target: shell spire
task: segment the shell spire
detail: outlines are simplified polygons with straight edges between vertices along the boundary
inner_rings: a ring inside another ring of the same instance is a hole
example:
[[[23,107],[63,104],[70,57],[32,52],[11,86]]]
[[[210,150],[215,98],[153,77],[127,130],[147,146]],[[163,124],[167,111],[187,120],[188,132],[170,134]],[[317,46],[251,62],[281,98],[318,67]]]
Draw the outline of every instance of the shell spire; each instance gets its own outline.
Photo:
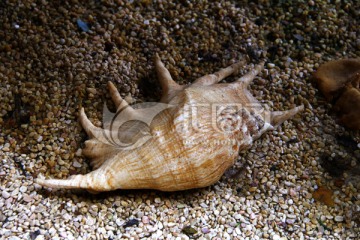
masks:
[[[156,52],[155,57],[155,67],[160,84],[162,88],[163,93],[162,97],[160,101],[168,103],[179,91],[183,90],[185,86],[182,86],[176,83],[172,78],[169,71],[168,70],[160,59],[159,55]]]
[[[273,129],[304,109],[302,105],[286,111],[266,111],[247,88],[251,82],[263,69],[264,63],[257,65],[248,73],[232,83],[218,83],[225,78],[239,71],[246,61],[241,61],[214,73],[206,75],[197,79],[190,85],[180,85],[175,82],[156,53],[155,58],[155,67],[163,93],[160,103],[145,104],[132,107],[122,98],[114,85],[109,81],[108,86],[111,97],[117,109],[116,113],[112,113],[104,106],[103,128],[99,128],[93,125],[86,115],[84,109],[80,109],[79,120],[89,137],[82,152],[85,157],[89,158],[93,171],[84,175],[76,175],[64,180],[56,179],[34,179],[39,184],[50,188],[85,189],[91,192],[98,192],[119,189],[156,189],[164,191],[175,191],[208,186],[218,181],[228,167],[233,165],[238,156],[240,150],[249,148],[254,140],[261,136],[265,132]]]

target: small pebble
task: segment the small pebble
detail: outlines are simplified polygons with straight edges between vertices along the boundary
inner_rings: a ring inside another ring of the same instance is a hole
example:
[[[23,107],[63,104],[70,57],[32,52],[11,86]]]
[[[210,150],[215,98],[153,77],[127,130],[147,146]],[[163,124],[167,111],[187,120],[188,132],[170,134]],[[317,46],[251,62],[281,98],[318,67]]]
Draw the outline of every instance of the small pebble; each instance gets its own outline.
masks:
[[[82,166],[82,164],[75,160],[74,159],[73,166],[77,168],[83,167]]]
[[[269,63],[268,62],[267,67],[271,69],[275,67],[275,64],[271,63]]]
[[[37,139],[37,142],[41,142],[43,140],[43,136],[40,135]]]
[[[211,231],[207,228],[202,228],[201,230],[203,234],[206,234],[210,232]]]
[[[5,199],[9,198],[11,195],[11,194],[4,190],[3,192],[2,190],[2,197]]]
[[[344,217],[342,216],[335,216],[334,220],[337,222],[342,222],[344,219]]]
[[[340,127],[330,110],[332,106],[325,102],[318,89],[310,80],[320,65],[330,60],[360,57],[360,42],[354,20],[358,18],[353,1],[291,1],[279,1],[272,7],[268,1],[259,1],[255,4],[238,4],[234,1],[150,1],[117,1],[101,4],[95,2],[56,5],[54,1],[24,1],[19,4],[2,4],[0,36],[6,36],[0,45],[0,68],[0,124],[2,128],[0,134],[0,236],[4,239],[130,239],[329,239],[357,239],[359,224],[356,217],[360,185],[352,169],[358,168],[360,134]],[[107,81],[114,82],[123,98],[131,104],[160,100],[161,92],[152,57],[157,51],[176,83],[187,85],[202,75],[212,73],[241,59],[246,55],[247,62],[239,72],[223,81],[229,82],[248,72],[258,62],[267,61],[265,68],[254,80],[248,89],[268,110],[277,111],[287,110],[296,105],[305,104],[305,111],[265,134],[246,151],[241,151],[233,167],[233,174],[222,178],[211,186],[200,189],[170,193],[147,190],[122,190],[96,195],[63,189],[59,190],[44,188],[34,182],[35,177],[64,179],[75,174],[85,174],[92,170],[90,160],[81,154],[88,136],[78,122],[79,110],[83,107],[90,120],[98,127],[102,126],[102,111],[104,104],[115,110],[106,86]],[[329,206],[313,197],[314,190],[324,185],[332,192],[335,205]],[[190,235],[180,232],[185,226],[192,226],[198,233]],[[326,165],[326,160],[336,161],[337,170],[332,168],[333,164]]]
[[[21,190],[19,191],[23,193],[27,191],[27,187],[25,186],[21,186],[19,190]]]
[[[149,218],[147,216],[143,216],[142,219],[142,223],[147,224],[150,222]]]

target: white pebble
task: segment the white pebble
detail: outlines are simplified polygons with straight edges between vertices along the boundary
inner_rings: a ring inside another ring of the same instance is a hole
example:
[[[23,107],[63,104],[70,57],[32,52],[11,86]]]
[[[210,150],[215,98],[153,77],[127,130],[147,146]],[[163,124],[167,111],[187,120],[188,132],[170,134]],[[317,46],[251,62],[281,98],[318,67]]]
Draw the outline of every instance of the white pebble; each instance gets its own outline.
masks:
[[[82,154],[82,149],[80,148],[76,151],[75,155],[77,156],[81,156]]]
[[[278,190],[280,191],[279,192],[282,194],[288,194],[288,190],[283,188],[282,188]]]
[[[59,235],[63,238],[67,238],[67,233],[64,231],[60,231],[60,234]]]
[[[8,192],[4,190],[2,193],[2,197],[5,199],[9,198],[10,197],[10,193],[8,193]]]
[[[296,215],[294,214],[287,214],[287,217],[293,219],[297,218],[296,217]]]
[[[142,219],[142,223],[147,224],[148,224],[150,220],[149,219],[147,216],[143,216]]]
[[[21,240],[19,237],[15,236],[11,236],[11,237],[7,239],[11,240]]]
[[[73,166],[77,168],[80,168],[82,166],[79,162],[75,160],[73,163]]]
[[[56,233],[57,232],[55,228],[53,227],[51,227],[48,231],[49,234],[52,235]]]
[[[203,208],[207,208],[208,206],[208,205],[202,202],[201,204],[200,202],[200,206]]]
[[[343,217],[344,216],[335,216],[335,219],[333,219],[337,222],[342,222],[344,220]]]
[[[30,195],[26,194],[23,194],[23,200],[26,202],[31,202],[33,199]]]
[[[284,204],[282,204],[280,205],[282,209],[288,209],[288,205]]]
[[[280,236],[276,234],[271,238],[274,240],[280,240]]]
[[[43,136],[40,135],[37,139],[37,142],[41,142],[43,140]]]
[[[91,226],[95,224],[96,223],[96,219],[92,218],[93,217],[88,217],[87,221],[86,222],[87,225]]]
[[[275,64],[271,63],[269,63],[268,62],[267,67],[271,69],[275,67]]]
[[[118,217],[115,221],[115,223],[119,226],[121,226],[126,222],[120,219]]]
[[[294,219],[286,219],[286,223],[291,225],[295,223],[296,220]]]
[[[21,186],[19,190],[21,190],[19,191],[23,193],[27,191],[27,187],[25,186]]]
[[[210,230],[209,229],[205,227],[206,228],[202,228],[201,232],[202,230],[202,233],[206,234],[210,232]]]
[[[173,227],[177,225],[178,224],[174,222],[171,222],[167,223],[168,228],[169,227]]]

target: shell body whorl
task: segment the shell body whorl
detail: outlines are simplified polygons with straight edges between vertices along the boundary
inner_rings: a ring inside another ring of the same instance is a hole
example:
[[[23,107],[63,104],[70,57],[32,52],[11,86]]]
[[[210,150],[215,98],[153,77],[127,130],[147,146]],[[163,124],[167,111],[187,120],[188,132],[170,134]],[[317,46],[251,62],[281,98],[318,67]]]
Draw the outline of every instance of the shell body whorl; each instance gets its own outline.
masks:
[[[302,110],[302,106],[283,112],[274,112],[266,111],[250,93],[247,89],[248,84],[262,70],[262,65],[258,65],[249,73],[233,83],[217,83],[227,76],[237,71],[245,62],[240,62],[217,72],[198,79],[191,85],[183,86],[176,84],[157,55],[155,65],[164,94],[162,100],[164,107],[155,106],[141,109],[133,109],[122,99],[113,84],[109,83],[110,93],[117,108],[116,119],[109,123],[104,122],[104,129],[98,128],[91,124],[82,109],[80,113],[80,121],[90,138],[85,143],[83,154],[90,159],[93,171],[85,175],[76,175],[67,180],[41,179],[35,180],[40,184],[48,187],[63,188],[80,188],[95,192],[108,191],[118,189],[156,189],[164,191],[175,191],[208,186],[218,181],[227,168],[232,166],[238,155],[239,151],[250,147],[253,141],[266,131],[272,129]],[[127,146],[117,144],[113,139],[130,142]],[[144,125],[146,116],[151,116],[149,121]],[[118,120],[119,112],[122,118],[130,121]]]

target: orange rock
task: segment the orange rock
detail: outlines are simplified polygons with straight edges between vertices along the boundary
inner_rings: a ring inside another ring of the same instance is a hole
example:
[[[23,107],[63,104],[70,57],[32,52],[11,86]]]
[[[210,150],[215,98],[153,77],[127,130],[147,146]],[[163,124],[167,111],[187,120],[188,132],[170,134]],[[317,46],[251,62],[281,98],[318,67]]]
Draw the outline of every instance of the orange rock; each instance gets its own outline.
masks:
[[[339,99],[336,103],[334,107],[335,111],[337,111],[339,118],[339,123],[351,129],[360,129],[360,90],[353,87],[346,87],[346,88]]]
[[[358,130],[360,129],[360,89],[359,85],[360,81],[360,59],[345,59],[341,60],[337,60],[326,63],[320,66],[314,76],[320,90],[324,95],[327,100],[334,102],[334,109],[337,113],[339,118],[339,123],[351,129]]]
[[[312,195],[315,200],[323,203],[327,205],[328,206],[333,207],[335,204],[333,198],[333,192],[329,189],[325,187],[321,186],[316,190],[314,191]]]
[[[321,92],[323,93],[327,100],[331,100],[339,94],[342,90],[349,82],[353,81],[355,76],[360,73],[360,59],[345,59],[341,60],[337,60],[328,62],[320,66],[316,72],[315,72],[314,76],[317,81],[318,86]]]

